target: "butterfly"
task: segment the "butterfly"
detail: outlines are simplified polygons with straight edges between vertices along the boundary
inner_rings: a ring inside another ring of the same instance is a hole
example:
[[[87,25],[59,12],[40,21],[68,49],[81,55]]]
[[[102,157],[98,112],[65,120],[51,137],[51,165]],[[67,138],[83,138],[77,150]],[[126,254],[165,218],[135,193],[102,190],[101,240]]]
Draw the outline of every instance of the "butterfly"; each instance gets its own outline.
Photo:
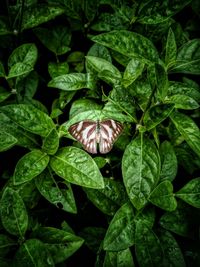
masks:
[[[99,144],[99,152],[103,154],[107,153],[112,149],[113,145],[113,144],[119,136],[123,130],[123,125],[119,122],[111,119],[107,119],[109,120],[97,121],[84,120],[70,126],[69,129],[69,133],[78,141],[82,144],[84,149],[90,153],[95,154],[97,153],[97,144]]]

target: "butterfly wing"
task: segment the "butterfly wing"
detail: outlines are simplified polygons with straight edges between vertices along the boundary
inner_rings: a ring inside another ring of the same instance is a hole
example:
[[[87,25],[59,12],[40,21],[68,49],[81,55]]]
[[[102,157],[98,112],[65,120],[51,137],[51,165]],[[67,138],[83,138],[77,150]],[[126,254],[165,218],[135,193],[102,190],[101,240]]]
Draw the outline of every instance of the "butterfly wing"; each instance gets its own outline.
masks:
[[[99,148],[100,153],[104,154],[109,152],[112,149],[113,145],[113,144],[119,136],[123,130],[123,125],[117,121],[110,119],[112,120],[105,120],[100,122],[99,131],[100,135]]]
[[[96,139],[97,129],[97,122],[89,121],[81,121],[69,127],[69,133],[78,141],[83,145],[84,149],[90,153],[95,154],[97,153],[97,143]]]

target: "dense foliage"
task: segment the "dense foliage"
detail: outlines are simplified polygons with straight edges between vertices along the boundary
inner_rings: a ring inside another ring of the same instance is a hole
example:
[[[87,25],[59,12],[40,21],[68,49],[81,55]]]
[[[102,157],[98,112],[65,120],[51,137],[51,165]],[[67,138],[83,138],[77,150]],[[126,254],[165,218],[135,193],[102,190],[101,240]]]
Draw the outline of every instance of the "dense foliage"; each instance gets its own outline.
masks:
[[[200,266],[200,250],[199,239],[200,227],[200,178],[198,174],[200,167],[200,132],[199,128],[200,76],[200,4],[198,0],[143,0],[139,1],[123,0],[60,0],[56,1],[18,0],[18,1],[1,1],[0,20],[0,179],[1,184],[0,207],[0,266],[31,267],[69,266],[124,267],[138,266],[143,267],[170,266],[175,267]],[[83,120],[113,119],[124,125],[124,131],[115,143],[112,151],[107,154],[90,155],[82,147],[68,132],[69,126]]]

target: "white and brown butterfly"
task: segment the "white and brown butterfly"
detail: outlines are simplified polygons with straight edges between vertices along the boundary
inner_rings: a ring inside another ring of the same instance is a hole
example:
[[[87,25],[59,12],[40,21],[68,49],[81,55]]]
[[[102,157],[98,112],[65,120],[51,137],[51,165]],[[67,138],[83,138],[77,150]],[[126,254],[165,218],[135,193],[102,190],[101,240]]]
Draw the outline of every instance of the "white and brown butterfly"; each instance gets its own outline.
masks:
[[[123,125],[117,121],[110,119],[109,120],[97,121],[84,120],[77,123],[69,127],[69,133],[78,141],[82,144],[84,149],[90,153],[95,154],[97,153],[97,144],[99,144],[99,152],[103,154],[108,153],[112,148],[114,143],[121,133],[123,129]]]

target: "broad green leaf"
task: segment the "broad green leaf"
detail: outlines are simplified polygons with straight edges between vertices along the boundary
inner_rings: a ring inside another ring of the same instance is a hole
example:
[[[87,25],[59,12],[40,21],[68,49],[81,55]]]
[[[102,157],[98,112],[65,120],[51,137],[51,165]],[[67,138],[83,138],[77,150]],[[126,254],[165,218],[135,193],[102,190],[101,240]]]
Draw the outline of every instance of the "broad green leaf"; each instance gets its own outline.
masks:
[[[170,115],[170,117],[177,129],[194,152],[200,157],[200,131],[198,127],[192,119],[188,116],[184,114],[178,112],[174,112],[174,113]]]
[[[148,63],[149,61],[156,62],[158,61],[158,53],[156,49],[150,40],[140,34],[124,30],[115,30],[108,33],[103,33],[99,35],[92,37],[92,41],[96,42],[107,47],[112,49],[128,57],[131,57],[141,59]]]
[[[4,234],[0,234],[0,253],[1,257],[5,257],[9,252],[12,248],[12,247],[17,245],[17,242],[13,240],[8,236]]]
[[[176,63],[172,68],[171,71],[175,73],[179,73],[194,74],[199,75],[200,73],[200,39],[194,39],[189,41],[182,46],[178,52]]]
[[[53,122],[49,116],[43,112],[36,108],[31,105],[25,104],[13,104],[9,105],[0,107],[0,111],[2,112],[17,124],[26,130],[39,135],[43,137],[47,136],[49,133],[55,126]]]
[[[186,266],[183,255],[179,246],[175,239],[171,233],[165,230],[160,230],[158,235],[164,254],[165,266],[178,267],[186,267]]]
[[[34,150],[24,155],[18,162],[15,168],[13,179],[15,185],[21,184],[27,182],[31,180],[38,175],[47,167],[49,160],[49,156],[45,153],[39,150]]]
[[[14,266],[17,267],[27,266],[32,267],[40,266],[45,267],[55,267],[54,262],[52,256],[49,251],[45,244],[40,241],[40,240],[31,238],[25,241],[19,248],[15,256],[14,261]]]
[[[22,28],[23,30],[26,29],[32,28],[46,22],[51,20],[60,15],[63,13],[64,13],[64,9],[57,6],[52,6],[48,4],[39,4],[31,6],[24,11],[23,15]]]
[[[106,253],[104,261],[103,267],[133,267],[135,266],[133,260],[131,252],[129,248],[126,249],[121,251],[114,252],[110,251],[106,251]]]
[[[89,49],[89,50],[87,54],[87,56],[92,56],[101,58],[106,60],[110,62],[112,62],[112,59],[108,49],[105,47],[96,43]],[[87,64],[86,67],[87,69]]]
[[[67,62],[61,62],[57,63],[51,62],[48,65],[48,71],[51,77],[51,78],[55,78],[55,77],[63,75],[68,74],[69,70],[69,66]]]
[[[135,224],[134,219],[135,213],[132,205],[128,202],[128,203],[124,204],[116,213],[109,225],[108,229],[105,236],[103,246],[104,250],[115,251],[119,251],[125,249],[126,249],[134,244]]]
[[[108,215],[114,215],[121,205],[125,203],[127,200],[125,189],[120,182],[105,178],[104,181],[105,187],[106,188],[97,190],[88,188],[83,188],[83,189],[87,195],[88,199],[98,208],[104,213]]]
[[[51,254],[54,262],[55,263],[63,262],[64,261],[77,251],[82,245],[84,241],[81,237],[75,235],[69,232],[51,227],[39,227],[34,233],[33,231],[33,235],[41,240],[46,246],[46,247]]]
[[[76,207],[75,198],[74,200],[73,192],[69,183],[62,181],[57,182],[50,171],[45,170],[37,177],[36,177],[35,181],[37,188],[43,197],[44,197],[51,203],[57,207],[62,209],[68,212],[75,213],[77,212]]]
[[[125,71],[124,71],[122,83],[125,88],[129,86],[131,84],[142,74],[144,67],[144,63],[137,59],[133,58],[134,59],[131,59],[126,67]]]
[[[0,103],[4,101],[11,96],[11,92],[7,91],[2,87],[0,87]]]
[[[190,97],[185,95],[179,94],[175,95],[173,95],[167,98],[167,102],[171,103],[175,105],[175,108],[179,109],[190,110],[199,108],[199,103],[198,105],[197,101]]]
[[[108,159],[100,156],[95,157],[93,158],[99,169],[103,168],[108,162]]]
[[[160,64],[155,64],[155,74],[157,91],[158,95],[157,98],[161,100],[164,100],[167,94],[168,88],[168,78],[167,73],[164,67]]]
[[[57,175],[69,182],[75,184],[85,187],[94,188],[99,189],[104,188],[104,183],[103,178],[95,162],[89,154],[82,150],[77,148],[69,146],[58,150],[58,152],[51,158],[50,165]]]
[[[173,31],[170,27],[169,29],[167,39],[166,47],[165,58],[165,63],[167,67],[168,68],[169,68],[175,64],[175,62],[177,54],[177,48],[175,36]]]
[[[190,181],[177,192],[176,193],[175,195],[187,203],[197,208],[200,208],[200,178],[195,178]]]
[[[148,131],[152,129],[158,125],[168,117],[172,112],[174,108],[174,104],[157,104],[149,109],[145,114],[144,119],[144,124],[146,128]]]
[[[124,153],[122,161],[122,169],[124,184],[126,188],[129,197],[135,208],[139,210],[145,206],[152,191],[155,187],[158,181],[160,173],[160,158],[156,147],[152,141],[146,138],[141,135],[132,141],[127,147]]]
[[[45,46],[51,51],[57,55],[61,55],[67,53],[69,50],[70,52],[70,47],[69,47],[71,39],[71,34],[68,27],[60,25],[56,25],[56,26],[49,28],[43,28],[39,27],[34,29],[34,32],[36,35]]]
[[[86,56],[87,70],[89,72],[90,72],[95,75],[96,73],[100,77],[106,82],[113,84],[119,83],[122,77],[120,72],[113,64],[106,60],[98,57],[90,56]]]
[[[26,74],[26,75],[32,71],[34,66],[37,59],[37,47],[35,46],[36,45],[31,43],[29,44],[24,44],[20,46],[14,50],[13,51],[8,60],[9,73],[7,78],[11,78],[19,76]]]
[[[89,74],[79,73],[69,73],[71,74],[67,74],[59,76],[58,76],[52,79],[48,84],[49,87],[53,87],[66,91],[74,91],[86,88],[89,89],[94,89],[95,85],[94,78],[93,76]]]
[[[174,196],[173,190],[173,186],[170,181],[166,180],[162,182],[152,191],[152,192],[149,199],[150,201],[150,202],[164,210],[171,211],[175,210],[177,206],[176,200]]]
[[[161,170],[160,179],[162,180],[166,180],[173,181],[176,176],[178,167],[178,164],[175,152],[173,147],[170,142],[166,141],[164,141],[160,146],[159,150],[161,159]]]
[[[11,188],[7,187],[4,191],[0,202],[1,204],[0,213],[1,217],[1,221],[4,227],[10,234],[22,237],[24,236],[27,230],[28,226],[28,215],[23,201],[20,195],[15,191]]]
[[[149,228],[145,223],[145,222],[139,220],[136,224],[135,237],[135,251],[137,260],[139,264],[139,266],[143,267],[147,267],[164,266],[162,265],[163,257],[163,252],[158,238],[151,228]]]
[[[0,152],[5,151],[9,149],[15,145],[17,144],[18,140],[12,135],[4,131],[0,131]]]
[[[59,138],[57,130],[54,127],[49,133],[43,140],[42,150],[46,152],[47,154],[51,155],[55,154],[59,146]]]

